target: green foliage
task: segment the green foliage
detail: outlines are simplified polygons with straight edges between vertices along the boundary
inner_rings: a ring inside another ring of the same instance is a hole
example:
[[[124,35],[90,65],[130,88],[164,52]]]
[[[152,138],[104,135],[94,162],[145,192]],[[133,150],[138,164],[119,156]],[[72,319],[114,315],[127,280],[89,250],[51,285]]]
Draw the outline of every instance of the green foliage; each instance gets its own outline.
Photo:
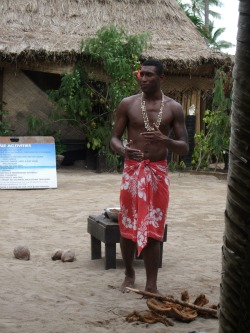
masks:
[[[207,29],[204,25],[200,32],[206,39],[210,47],[216,50],[226,49],[230,48],[234,46],[235,45],[231,43],[224,40],[219,40],[219,38],[223,33],[225,30],[225,28],[221,28],[217,29],[214,31],[214,26],[213,22],[210,22],[208,27]]]
[[[76,68],[73,73],[67,73],[62,76],[60,88],[57,90],[53,90],[49,91],[49,97],[56,105],[57,112],[52,116],[56,119],[61,116],[66,117],[68,121],[74,125],[74,123],[81,123],[81,119],[85,117],[92,109],[92,104],[90,99],[88,95],[90,93],[88,87],[85,82],[87,81],[87,75],[82,69]]]
[[[195,9],[196,9],[196,7],[192,7],[190,3],[183,3],[182,0],[177,0],[177,2],[183,10],[188,18],[191,20],[196,27],[202,36],[203,35],[204,25],[204,15],[200,13],[200,11],[197,12]]]
[[[55,131],[51,130],[51,123],[46,123],[42,120],[33,115],[31,115],[27,118],[28,130],[28,135],[30,135],[53,136],[55,140],[56,154],[59,155],[66,151],[65,150],[66,147],[62,144],[61,139],[61,131]]]
[[[184,0],[177,0],[178,3],[185,12],[197,17],[201,18],[199,19],[204,19],[205,15],[206,6],[205,5],[206,0],[191,0],[188,2],[187,2]],[[217,0],[209,0],[209,6],[221,7],[223,4],[221,1]],[[221,17],[222,16],[218,13],[214,11],[209,8],[209,15],[213,17],[214,18],[220,19]]]
[[[63,75],[59,89],[49,92],[49,97],[56,107],[55,117],[64,117],[69,123],[82,129],[85,135],[88,149],[101,151],[111,163],[119,164],[119,160],[118,156],[112,156],[109,146],[112,131],[114,112],[120,101],[125,97],[134,93],[137,86],[137,80],[133,72],[140,68],[139,56],[148,45],[149,41],[149,34],[129,35],[123,30],[110,25],[97,31],[96,36],[87,40],[81,44],[81,50],[89,62],[102,67],[108,78],[107,82],[95,81],[89,77],[86,68],[86,59],[78,63],[72,73]]]
[[[10,135],[11,130],[10,129],[10,124],[6,121],[4,120],[4,116],[8,115],[9,113],[9,111],[3,109],[3,108],[7,103],[3,101],[0,101],[0,135],[2,136],[6,136]]]
[[[230,132],[231,128],[230,123],[231,98],[232,90],[232,75],[231,71],[225,72],[222,70],[217,70],[215,78],[215,84],[213,93],[212,110],[206,110],[204,119],[203,119],[206,126],[206,131],[201,131],[201,133],[195,135],[195,146],[192,158],[192,165],[198,170],[207,167],[214,158],[217,166],[218,162],[223,162],[223,152],[228,151],[229,147]]]
[[[136,76],[131,74],[140,68],[140,64],[139,57],[148,46],[149,40],[149,36],[146,32],[138,35],[129,35],[122,29],[118,30],[115,26],[111,25],[110,26],[101,28],[96,34],[96,37],[87,39],[85,42],[82,42],[81,49],[90,61],[100,63],[111,80],[109,84],[107,84],[107,95],[105,99],[109,106],[110,110],[114,110],[123,98],[135,92],[135,88],[137,84]]]
[[[197,170],[195,171],[208,167],[210,161],[211,151],[210,147],[209,146],[208,141],[204,132],[205,131],[201,131],[199,135],[196,133],[194,137],[195,141],[195,146],[192,157],[192,163],[191,161],[192,166]]]
[[[208,24],[205,25],[204,21],[205,21],[206,12],[205,0],[192,0],[188,3],[183,0],[176,0],[185,13],[194,24],[201,35],[205,38],[207,42],[210,47],[216,50],[228,49],[234,46],[233,44],[224,40],[219,40],[220,36],[225,30],[225,28],[220,28],[215,30],[213,21],[209,20]],[[218,0],[209,0],[209,5],[208,16],[214,18],[220,19],[221,16],[218,12],[211,10],[210,6],[222,7],[222,2]]]
[[[65,120],[72,125],[81,128],[85,134],[88,142],[87,146],[93,150],[100,149],[105,141],[106,139],[106,128],[110,127],[107,123],[108,117],[108,105],[106,105],[104,100],[105,92],[105,83],[99,82],[91,81],[84,70],[78,65],[73,73],[63,75],[61,82],[60,88],[49,92],[49,97],[54,103],[56,107],[56,111],[53,116],[55,120]]]
[[[180,161],[179,164],[177,161],[173,161],[171,160],[168,164],[168,168],[170,172],[173,172],[178,170],[179,171],[184,171],[186,169],[186,165],[184,161]]]

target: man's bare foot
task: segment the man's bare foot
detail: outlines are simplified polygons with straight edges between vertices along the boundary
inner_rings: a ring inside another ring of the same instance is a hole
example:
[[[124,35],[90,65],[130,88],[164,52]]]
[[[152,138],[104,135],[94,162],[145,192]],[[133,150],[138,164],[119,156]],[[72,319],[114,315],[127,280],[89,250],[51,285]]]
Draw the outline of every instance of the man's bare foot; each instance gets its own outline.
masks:
[[[161,295],[163,294],[159,292],[157,288],[145,288],[145,292],[148,292],[154,294]],[[145,299],[151,298],[151,296],[144,295],[142,298]]]
[[[127,287],[132,288],[134,287],[135,280],[135,276],[133,277],[125,276],[125,278],[120,288],[120,290],[122,293],[126,293],[130,291],[127,288],[126,290]]]

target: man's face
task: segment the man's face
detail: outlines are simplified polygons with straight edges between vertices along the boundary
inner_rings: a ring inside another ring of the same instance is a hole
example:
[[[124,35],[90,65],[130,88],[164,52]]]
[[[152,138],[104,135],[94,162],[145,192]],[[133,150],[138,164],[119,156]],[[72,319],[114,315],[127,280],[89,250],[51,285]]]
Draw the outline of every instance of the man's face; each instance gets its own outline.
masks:
[[[146,93],[149,92],[153,92],[158,90],[160,86],[162,78],[162,76],[160,76],[157,74],[155,66],[142,66],[140,72],[139,83],[140,81],[141,90]]]

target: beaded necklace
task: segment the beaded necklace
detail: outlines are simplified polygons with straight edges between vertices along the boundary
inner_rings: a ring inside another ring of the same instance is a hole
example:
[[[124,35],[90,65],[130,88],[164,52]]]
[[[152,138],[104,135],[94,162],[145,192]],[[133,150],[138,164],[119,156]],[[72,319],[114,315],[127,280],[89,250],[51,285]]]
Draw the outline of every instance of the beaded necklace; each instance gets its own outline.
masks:
[[[146,108],[145,101],[143,98],[144,94],[142,91],[141,96],[141,109],[144,122],[145,128],[148,131],[154,131],[154,128],[149,125],[149,121]],[[164,95],[162,91],[161,90],[162,96],[162,98],[160,110],[158,114],[157,120],[155,123],[156,128],[159,129],[159,128],[162,118],[164,103]]]

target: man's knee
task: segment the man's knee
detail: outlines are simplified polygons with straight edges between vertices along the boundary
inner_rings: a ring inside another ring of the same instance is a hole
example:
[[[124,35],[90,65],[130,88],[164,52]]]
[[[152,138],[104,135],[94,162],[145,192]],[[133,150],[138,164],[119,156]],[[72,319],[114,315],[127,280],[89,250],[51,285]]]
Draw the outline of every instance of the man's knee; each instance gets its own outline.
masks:
[[[125,246],[130,248],[134,248],[135,250],[136,246],[136,242],[132,241],[131,239],[125,238],[121,236],[120,239],[120,244],[121,246]]]
[[[160,245],[160,241],[153,238],[150,238],[149,236],[147,243],[148,246],[155,245],[159,243]]]

